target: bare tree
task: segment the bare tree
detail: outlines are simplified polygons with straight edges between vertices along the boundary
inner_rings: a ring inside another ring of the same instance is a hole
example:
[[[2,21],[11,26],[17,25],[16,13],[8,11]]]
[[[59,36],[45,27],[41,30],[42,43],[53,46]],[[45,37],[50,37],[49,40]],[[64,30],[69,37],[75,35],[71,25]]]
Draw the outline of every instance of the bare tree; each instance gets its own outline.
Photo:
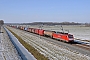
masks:
[[[2,20],[0,20],[0,33],[1,31],[1,27],[4,23],[4,21]]]
[[[3,25],[4,23],[4,21],[2,20],[0,20],[0,25]]]

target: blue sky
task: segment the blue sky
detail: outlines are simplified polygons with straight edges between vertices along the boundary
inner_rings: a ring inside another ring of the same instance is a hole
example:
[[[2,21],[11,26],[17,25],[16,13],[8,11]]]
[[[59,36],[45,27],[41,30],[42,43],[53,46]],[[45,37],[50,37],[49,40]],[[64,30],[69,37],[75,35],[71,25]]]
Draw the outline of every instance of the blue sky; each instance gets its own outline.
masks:
[[[84,22],[82,23],[86,22],[90,22],[90,0],[0,0],[0,19],[2,19],[7,23],[21,23],[36,22]]]

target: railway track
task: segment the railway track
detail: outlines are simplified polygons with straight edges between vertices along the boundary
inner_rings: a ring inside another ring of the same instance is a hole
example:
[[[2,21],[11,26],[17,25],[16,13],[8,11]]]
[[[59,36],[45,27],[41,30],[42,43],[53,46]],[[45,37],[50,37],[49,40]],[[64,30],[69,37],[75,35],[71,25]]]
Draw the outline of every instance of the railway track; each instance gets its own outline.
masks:
[[[88,55],[90,56],[90,45],[84,44],[83,43],[85,42],[79,42],[81,41],[77,42],[75,41],[72,43],[68,43],[61,41],[49,38],[50,37],[45,38],[47,37],[39,36],[39,35],[28,32],[25,31],[26,33],[31,34],[34,36],[39,37],[42,39],[52,42],[56,43],[58,46],[59,44],[64,46],[64,47],[68,49],[71,48],[71,50],[74,50],[83,54]],[[69,45],[75,46],[77,48],[73,48],[70,46]],[[78,50],[79,47],[80,50]],[[66,45],[63,45],[64,44]],[[68,45],[67,46],[67,44],[68,44]]]
[[[74,41],[73,43],[66,43],[66,42],[60,41],[61,43],[69,44],[73,46],[75,46],[87,50],[87,51],[90,51],[90,45],[87,44],[88,44],[80,41],[78,42],[78,41]],[[38,35],[31,33],[28,32],[28,34],[31,34],[35,36],[42,38],[42,39],[48,40],[51,39],[51,42],[52,40],[59,41],[59,40],[56,39],[52,39],[48,37],[46,38],[46,37],[43,37],[43,36],[38,36]],[[26,31],[25,32],[27,33]],[[90,56],[90,53],[89,56]],[[47,38],[48,38],[48,39]]]
[[[73,46],[77,46],[77,47],[85,49],[89,51],[90,51],[90,45],[79,43],[77,41],[77,44],[72,44]]]
[[[61,45],[68,49],[71,49],[72,51],[76,51],[85,55],[86,55],[90,56],[90,45],[84,44],[82,42],[78,42],[68,43],[60,41],[57,40],[57,41],[54,39],[48,38],[41,36],[40,38],[53,42],[57,44],[57,45]],[[32,34],[33,35],[39,37],[38,35]],[[71,45],[71,46],[70,47],[70,45]]]
[[[10,27],[9,29],[13,30],[15,33],[19,34],[19,36],[21,36],[26,41],[27,40],[27,42],[32,45],[35,45],[33,47],[34,47],[40,51],[40,48],[42,50],[42,49],[45,49],[43,50],[43,54],[44,54],[44,52],[48,52],[45,54],[50,57],[48,57],[53,59],[60,59],[61,52],[62,54],[65,53],[65,56],[67,56],[67,57],[64,58],[70,57],[72,55],[73,57],[71,57],[71,59],[75,59],[75,58],[79,60],[80,59],[81,60],[82,59],[83,60],[84,59],[84,60],[87,60],[87,59],[82,57],[81,59],[79,56],[76,57],[76,55],[74,56],[73,53],[68,53],[70,56],[68,56],[66,55],[67,53],[66,52],[63,52],[63,53],[59,50],[58,49],[61,48],[61,46],[67,50],[69,50],[69,51],[76,53],[77,55],[80,53],[84,55],[88,55],[88,57],[90,56],[90,51],[89,50],[83,49],[78,46],[79,45],[79,43],[77,44],[74,43],[74,44],[63,43],[63,42],[60,42],[53,39],[48,38],[41,36],[35,34],[20,30],[16,29]],[[47,46],[50,46],[47,44],[46,43],[44,44],[44,43],[41,43],[35,40],[36,39],[39,38],[40,40],[43,40],[44,42],[47,41],[50,43],[54,45],[50,47],[47,47]],[[55,47],[58,47],[58,48],[55,48]],[[45,47],[42,46],[44,45]],[[18,33],[18,31],[20,32]],[[36,45],[38,45],[38,47]],[[53,47],[55,45],[55,47]],[[50,48],[52,48],[51,50]],[[59,57],[57,55],[59,55]],[[30,36],[32,36],[30,37]],[[33,36],[35,36],[33,37]],[[34,38],[34,37],[36,37]],[[39,44],[41,44],[39,45]],[[77,53],[77,52],[79,52]],[[20,34],[19,33],[20,33]],[[45,41],[44,41],[45,40]],[[39,49],[38,48],[39,48]],[[71,55],[70,54],[71,54]],[[69,59],[69,58],[68,59]]]

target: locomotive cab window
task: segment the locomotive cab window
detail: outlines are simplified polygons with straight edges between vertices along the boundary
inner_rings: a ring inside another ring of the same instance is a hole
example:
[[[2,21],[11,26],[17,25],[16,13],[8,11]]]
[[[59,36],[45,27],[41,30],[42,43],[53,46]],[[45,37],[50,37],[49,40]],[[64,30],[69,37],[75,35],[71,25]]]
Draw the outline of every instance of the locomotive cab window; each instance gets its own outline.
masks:
[[[69,38],[73,38],[73,35],[68,35]]]

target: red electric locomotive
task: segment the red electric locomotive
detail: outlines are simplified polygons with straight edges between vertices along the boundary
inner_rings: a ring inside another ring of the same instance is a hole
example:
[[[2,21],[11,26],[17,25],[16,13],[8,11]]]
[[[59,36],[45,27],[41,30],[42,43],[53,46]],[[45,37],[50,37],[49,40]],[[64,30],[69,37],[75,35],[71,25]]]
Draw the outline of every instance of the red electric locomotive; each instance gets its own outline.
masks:
[[[61,40],[67,42],[73,42],[74,40],[74,39],[73,35],[66,33],[59,32],[57,33],[53,33],[53,38]]]

